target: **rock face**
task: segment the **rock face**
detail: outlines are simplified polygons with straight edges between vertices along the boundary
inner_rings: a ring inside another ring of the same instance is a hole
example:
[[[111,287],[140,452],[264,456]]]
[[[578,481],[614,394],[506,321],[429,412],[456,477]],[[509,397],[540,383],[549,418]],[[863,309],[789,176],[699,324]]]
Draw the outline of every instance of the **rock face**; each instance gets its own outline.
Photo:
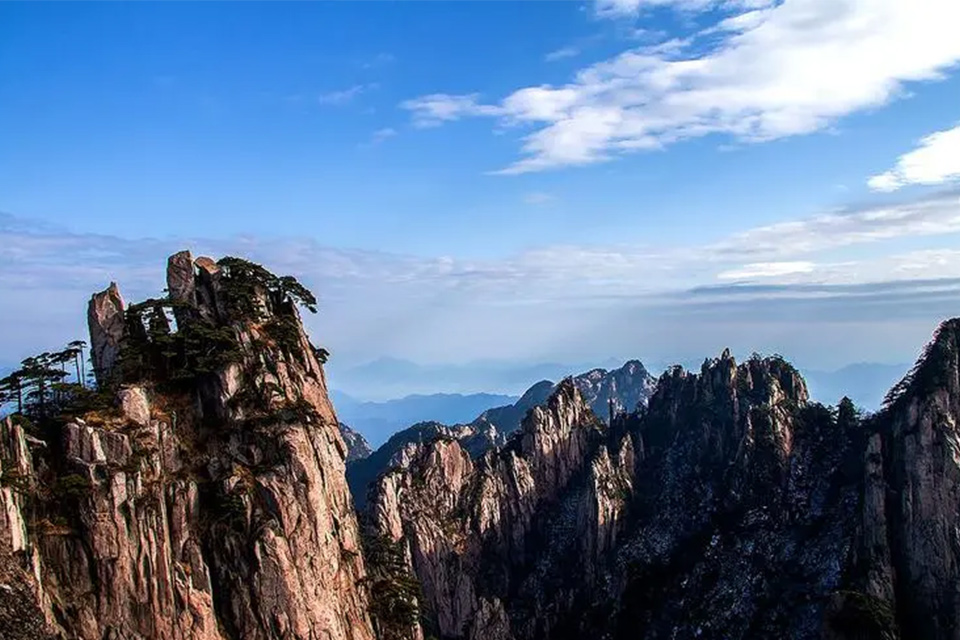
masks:
[[[600,424],[588,409],[575,386],[568,380],[558,388],[546,407],[537,407],[530,413],[517,434],[505,448],[490,450],[475,462],[456,439],[445,437],[418,448],[407,466],[385,474],[372,491],[369,508],[374,525],[384,536],[408,544],[413,568],[423,588],[425,609],[436,613],[432,621],[440,637],[512,638],[505,605],[519,606],[524,579],[518,572],[536,557],[535,546],[530,544],[535,537],[546,541],[548,533],[561,523],[541,516],[558,501],[562,492],[574,476],[584,473],[594,441],[602,436]]]
[[[370,486],[384,470],[394,467],[404,467],[413,459],[423,443],[440,438],[455,439],[459,441],[464,450],[477,457],[489,449],[503,444],[505,440],[492,425],[483,425],[479,427],[472,425],[456,425],[450,426],[435,422],[423,422],[414,425],[396,434],[375,451],[364,457],[350,462],[347,467],[347,478],[356,506],[361,510],[365,509],[367,494]]]
[[[469,424],[445,425],[435,422],[424,422],[416,424],[395,434],[373,454],[348,466],[348,478],[357,506],[361,509],[365,508],[367,491],[371,483],[388,468],[404,464],[409,458],[409,446],[441,436],[456,438],[473,457],[479,457],[490,448],[503,445],[511,434],[518,430],[527,414],[536,407],[545,405],[559,386],[547,379],[533,385],[513,404],[492,408],[484,412]],[[618,370],[595,369],[570,379],[574,387],[579,390],[584,401],[596,416],[607,422],[616,414],[632,411],[645,404],[653,391],[655,381],[639,361],[631,360]]]
[[[120,342],[124,331],[124,301],[116,284],[112,281],[105,291],[93,295],[88,305],[88,323],[90,335],[91,360],[98,384],[105,384],[119,353]]]
[[[656,381],[639,360],[632,360],[625,363],[621,368],[608,371],[604,369],[595,369],[574,377],[574,381],[591,410],[605,421],[609,422],[611,413],[616,414],[633,412],[639,406],[645,405],[655,389]]]
[[[637,407],[646,403],[655,388],[655,380],[639,360],[629,360],[620,369],[608,370],[598,368],[572,377],[573,384],[579,389],[584,400],[597,417],[609,423],[611,410],[614,414],[634,411]],[[517,430],[528,411],[537,406],[544,405],[558,385],[548,380],[544,380],[530,387],[515,404],[491,409],[481,414],[473,424],[490,424],[505,436]]]
[[[348,463],[368,457],[373,452],[363,435],[355,431],[345,424],[340,421],[339,426],[340,434],[347,449],[346,463]]]
[[[50,445],[32,450],[22,429],[8,420],[0,425],[0,454],[4,483],[0,493],[0,566],[17,575],[21,604],[60,638],[169,640],[270,639],[373,640],[359,529],[344,476],[346,449],[327,395],[325,379],[293,305],[254,287],[251,294],[261,312],[257,323],[243,319],[231,310],[238,284],[209,260],[193,262],[182,252],[169,260],[168,286],[177,306],[178,330],[238,345],[234,359],[191,377],[123,384],[115,408],[73,417],[47,439]],[[98,375],[116,366],[123,305],[115,284],[91,301],[91,335]],[[0,625],[3,619],[3,596],[0,592]],[[275,330],[281,320],[287,332]]]
[[[960,472],[960,318],[942,324],[919,363],[888,397],[888,407],[875,419],[880,441],[871,440],[869,452],[872,467],[867,486],[870,499],[865,515],[865,527],[870,528],[886,525],[886,538],[872,537],[874,544],[864,549],[868,575],[867,586],[874,595],[892,597],[901,627],[918,637],[960,639]]]
[[[834,409],[810,402],[799,372],[779,357],[751,359],[738,365],[728,352],[705,363],[696,375],[675,367],[662,375],[646,407],[605,425],[593,416],[580,390],[569,380],[558,388],[546,408],[534,409],[508,443],[473,459],[454,438],[443,437],[411,446],[405,463],[385,473],[372,488],[368,508],[376,530],[406,549],[409,571],[419,579],[423,594],[423,632],[442,638],[560,639],[695,638],[885,638],[951,639],[960,637],[960,433],[960,320],[944,323],[911,374],[893,392],[885,410],[863,419],[847,399]]]

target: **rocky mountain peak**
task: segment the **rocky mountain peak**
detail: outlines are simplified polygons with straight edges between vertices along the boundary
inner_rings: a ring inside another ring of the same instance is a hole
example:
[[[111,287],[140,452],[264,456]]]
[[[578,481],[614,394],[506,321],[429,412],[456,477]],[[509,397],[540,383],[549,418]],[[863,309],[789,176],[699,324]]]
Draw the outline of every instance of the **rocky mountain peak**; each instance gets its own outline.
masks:
[[[0,438],[0,460],[17,459],[18,476],[35,483],[19,486],[0,525],[0,544],[33,576],[34,603],[54,633],[77,638],[155,638],[163,640],[239,638],[323,638],[331,640],[373,640],[360,533],[344,475],[346,450],[326,389],[319,348],[312,346],[304,331],[297,306],[315,309],[315,298],[293,278],[275,276],[261,266],[236,258],[193,260],[189,252],[179,252],[167,260],[167,296],[125,306],[116,283],[92,298],[89,311],[92,351],[99,384],[98,400],[71,414],[35,424],[44,446],[25,451],[17,427],[8,421],[5,432],[19,435]]]
[[[959,486],[905,471],[893,473],[885,466],[898,457],[881,451],[917,451],[917,445],[897,444],[859,424],[857,410],[847,401],[834,411],[809,401],[802,376],[782,358],[752,356],[739,365],[727,350],[694,373],[675,367],[663,373],[647,405],[604,426],[590,411],[578,385],[565,379],[545,403],[529,412],[518,432],[504,445],[473,461],[454,440],[442,439],[424,446],[410,465],[387,472],[372,491],[379,530],[408,550],[408,570],[421,581],[427,622],[440,637],[513,640],[650,637],[747,638],[751,637],[854,638],[863,629],[873,637],[896,638],[899,603],[919,600],[915,595],[897,595],[895,575],[916,575],[912,584],[929,585],[924,612],[932,638],[952,638],[932,596],[952,579],[952,558],[942,559],[945,541],[930,533],[952,527],[947,519],[933,527],[914,512],[911,526],[894,524],[909,518],[889,504],[885,487],[927,478],[923,492],[944,503],[925,507],[924,513],[956,513],[948,487]],[[898,562],[887,537],[899,527],[894,539],[913,539],[919,551]],[[927,457],[912,458],[923,469]]]
[[[368,457],[373,452],[369,444],[362,435],[345,424],[340,421],[339,426],[340,434],[347,449],[346,463],[348,463]]]

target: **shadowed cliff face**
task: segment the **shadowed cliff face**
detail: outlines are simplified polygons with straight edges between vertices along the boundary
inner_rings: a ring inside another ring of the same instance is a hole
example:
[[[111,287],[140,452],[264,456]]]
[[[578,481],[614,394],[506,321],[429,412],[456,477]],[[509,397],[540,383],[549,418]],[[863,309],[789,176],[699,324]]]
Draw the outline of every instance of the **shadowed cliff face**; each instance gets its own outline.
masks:
[[[569,382],[559,388],[545,410],[535,410],[508,444],[473,461],[452,438],[419,445],[409,464],[383,475],[370,494],[375,527],[407,548],[410,570],[419,577],[423,591],[425,629],[441,638],[742,638],[775,637],[848,639],[900,637],[952,639],[958,636],[958,476],[960,472],[958,322],[945,323],[913,372],[895,390],[886,410],[863,420],[848,400],[833,409],[808,401],[805,384],[795,369],[778,357],[735,362],[728,352],[705,363],[698,374],[671,368],[660,378],[647,408],[603,426]]]
[[[871,585],[875,590],[893,594],[903,629],[911,629],[919,637],[960,639],[960,461],[960,320],[955,319],[942,324],[919,363],[888,397],[888,407],[875,420],[879,436],[870,451],[875,471],[870,487],[874,517],[886,524],[886,540],[877,536],[872,559],[880,569],[873,572]],[[884,478],[882,487],[876,486],[878,478]]]
[[[167,275],[177,330],[154,314],[146,328],[131,320],[129,308],[118,332],[117,314],[125,311],[115,286],[91,300],[91,344],[97,378],[119,383],[116,407],[70,417],[43,442],[30,440],[23,428],[9,420],[0,425],[0,461],[6,482],[0,492],[0,546],[6,565],[40,580],[27,580],[33,603],[50,630],[69,638],[139,638],[178,639],[263,638],[373,640],[362,581],[365,573],[358,527],[344,476],[345,449],[327,393],[323,371],[307,338],[294,305],[283,294],[253,285],[208,259],[193,260],[186,252],[171,257]],[[227,361],[211,360],[202,339],[207,336],[225,341],[235,352]],[[252,316],[238,313],[239,305],[251,303],[257,310]]]

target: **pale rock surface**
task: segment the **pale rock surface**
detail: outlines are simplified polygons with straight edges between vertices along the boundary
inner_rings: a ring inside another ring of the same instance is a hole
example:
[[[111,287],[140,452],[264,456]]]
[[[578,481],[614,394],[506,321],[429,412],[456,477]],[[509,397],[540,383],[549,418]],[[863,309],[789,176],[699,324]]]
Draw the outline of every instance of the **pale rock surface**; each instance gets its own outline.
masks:
[[[120,340],[124,332],[124,313],[125,303],[115,282],[111,282],[109,287],[102,292],[93,295],[88,306],[88,324],[90,335],[90,351],[94,372],[98,383],[102,384],[106,382],[119,354]]]

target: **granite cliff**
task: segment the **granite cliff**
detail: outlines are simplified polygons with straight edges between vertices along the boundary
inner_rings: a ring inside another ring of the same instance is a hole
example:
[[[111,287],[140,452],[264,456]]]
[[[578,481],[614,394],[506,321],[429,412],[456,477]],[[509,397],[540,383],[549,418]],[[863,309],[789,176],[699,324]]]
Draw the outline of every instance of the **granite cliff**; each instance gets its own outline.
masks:
[[[373,452],[369,444],[366,440],[363,435],[353,429],[340,421],[339,426],[340,434],[347,449],[346,463],[348,463],[368,457]]]
[[[728,352],[705,362],[697,374],[676,367],[662,374],[646,407],[605,424],[596,418],[573,381],[560,384],[544,408],[534,409],[507,443],[473,459],[455,438],[441,437],[407,451],[408,462],[384,473],[370,491],[370,526],[403,549],[407,572],[422,585],[418,622],[396,637],[531,639],[620,638],[960,638],[958,563],[960,371],[960,320],[944,322],[912,372],[892,391],[882,412],[863,417],[846,398],[834,409],[810,401],[801,375],[783,359],[754,357],[738,365]]]
[[[418,423],[396,433],[372,454],[361,459],[352,460],[347,469],[347,477],[358,507],[364,510],[368,490],[374,479],[389,468],[404,465],[409,459],[409,451],[420,443],[440,436],[456,438],[472,456],[478,457],[491,447],[502,446],[511,434],[517,431],[526,415],[536,407],[545,405],[559,385],[547,379],[533,385],[514,403],[486,410],[469,424],[445,425],[434,421]],[[638,360],[630,360],[618,369],[609,370],[597,368],[570,378],[588,407],[603,421],[609,421],[614,415],[635,410],[646,403],[655,385],[655,380]]]
[[[282,639],[371,640],[376,636],[369,614],[360,532],[344,476],[346,449],[330,402],[321,362],[326,353],[309,342],[299,318],[298,303],[310,309],[316,300],[292,278],[277,278],[253,263],[231,258],[216,262],[182,252],[170,257],[167,272],[168,297],[127,306],[115,284],[92,298],[89,309],[92,359],[100,391],[96,395],[79,388],[59,392],[64,406],[76,408],[63,397],[87,398],[82,411],[62,415],[40,410],[41,423],[18,417],[0,422],[0,568],[0,636],[98,639]]]

